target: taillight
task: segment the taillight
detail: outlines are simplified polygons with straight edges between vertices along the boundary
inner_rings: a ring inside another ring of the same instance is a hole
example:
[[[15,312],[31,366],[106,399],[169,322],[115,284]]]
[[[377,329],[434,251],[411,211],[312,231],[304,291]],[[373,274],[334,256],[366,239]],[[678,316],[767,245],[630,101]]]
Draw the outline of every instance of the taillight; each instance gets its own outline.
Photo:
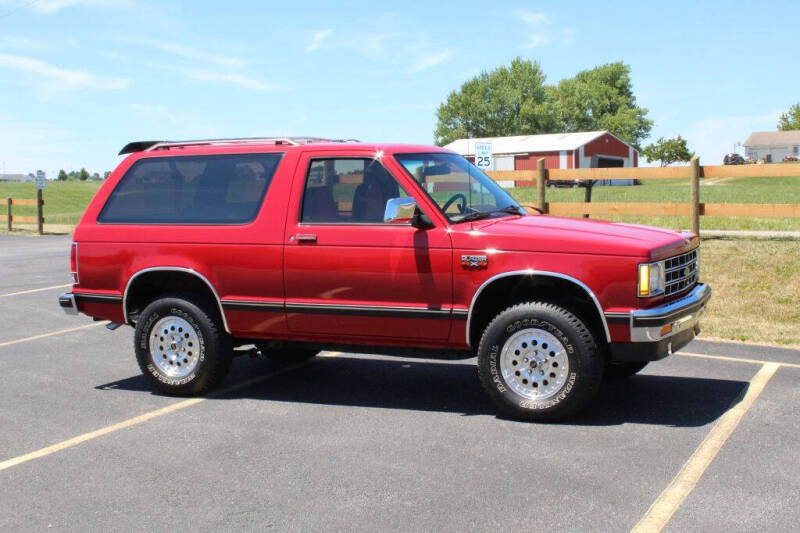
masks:
[[[71,281],[75,285],[79,284],[78,263],[78,244],[74,242],[71,244],[70,259]]]

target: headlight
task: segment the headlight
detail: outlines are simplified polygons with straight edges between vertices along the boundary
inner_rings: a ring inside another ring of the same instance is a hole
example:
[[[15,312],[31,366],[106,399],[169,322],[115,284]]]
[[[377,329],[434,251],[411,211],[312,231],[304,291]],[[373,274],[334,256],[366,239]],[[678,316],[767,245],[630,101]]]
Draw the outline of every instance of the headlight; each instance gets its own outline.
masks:
[[[649,263],[639,264],[638,271],[638,288],[637,293],[639,297],[650,297],[658,295],[664,292],[665,284],[665,271],[664,262]]]

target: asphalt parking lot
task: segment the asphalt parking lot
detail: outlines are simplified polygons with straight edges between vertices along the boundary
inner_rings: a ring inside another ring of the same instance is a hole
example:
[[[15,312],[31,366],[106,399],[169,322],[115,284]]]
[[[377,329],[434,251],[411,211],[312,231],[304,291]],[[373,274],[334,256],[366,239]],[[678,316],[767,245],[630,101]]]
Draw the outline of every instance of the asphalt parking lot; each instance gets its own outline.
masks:
[[[221,392],[209,398],[188,400],[155,395],[140,376],[132,351],[132,330],[124,327],[112,332],[84,316],[66,316],[55,300],[68,282],[68,237],[0,236],[0,530],[270,530],[620,530],[717,531],[796,531],[800,513],[800,391],[800,351],[696,341],[679,354],[652,365],[633,379],[605,385],[595,404],[577,419],[554,424],[529,424],[498,418],[479,384],[473,360],[448,362],[328,352],[301,366],[281,367],[262,359],[237,358]]]

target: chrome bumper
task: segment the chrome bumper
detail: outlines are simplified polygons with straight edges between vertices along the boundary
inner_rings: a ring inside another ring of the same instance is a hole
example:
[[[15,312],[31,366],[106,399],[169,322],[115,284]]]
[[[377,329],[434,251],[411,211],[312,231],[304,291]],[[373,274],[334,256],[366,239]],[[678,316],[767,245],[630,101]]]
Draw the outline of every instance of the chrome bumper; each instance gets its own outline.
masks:
[[[711,288],[705,284],[698,284],[689,294],[677,300],[655,308],[635,310],[630,313],[630,336],[631,342],[658,342],[691,329],[695,329],[711,295]]]
[[[59,305],[66,314],[73,315],[78,315],[78,310],[75,298],[72,293],[62,293],[58,298]]]

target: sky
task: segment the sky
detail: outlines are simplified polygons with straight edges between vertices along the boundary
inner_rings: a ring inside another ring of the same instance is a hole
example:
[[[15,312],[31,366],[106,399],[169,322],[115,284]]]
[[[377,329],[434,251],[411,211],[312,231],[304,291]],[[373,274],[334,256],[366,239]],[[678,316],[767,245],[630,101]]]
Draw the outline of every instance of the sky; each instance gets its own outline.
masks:
[[[129,141],[285,135],[351,138],[375,142],[433,143],[437,106],[467,79],[520,57],[540,62],[550,84],[596,65],[622,60],[631,66],[635,96],[655,123],[650,139],[682,135],[705,164],[716,164],[752,131],[775,130],[779,114],[800,100],[800,43],[797,36],[800,2],[485,2],[321,2],[94,0],[0,0],[0,172],[26,173],[43,168],[52,179],[60,168],[104,173],[119,164],[118,150]]]

